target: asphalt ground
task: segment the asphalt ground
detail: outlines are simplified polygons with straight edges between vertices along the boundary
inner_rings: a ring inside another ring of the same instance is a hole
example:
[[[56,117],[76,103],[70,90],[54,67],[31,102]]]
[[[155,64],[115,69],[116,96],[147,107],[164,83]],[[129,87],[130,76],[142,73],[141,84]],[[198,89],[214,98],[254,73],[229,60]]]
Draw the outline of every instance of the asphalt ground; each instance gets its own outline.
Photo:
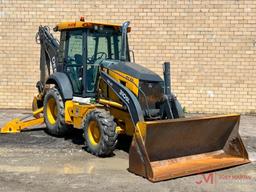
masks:
[[[12,191],[10,192],[31,191],[35,192],[44,191],[112,191],[141,191],[155,191],[164,192],[187,191],[218,191],[222,192],[231,191],[241,191],[252,192],[256,191],[256,116],[241,116],[240,133],[247,149],[250,159],[255,162],[244,165],[207,173],[183,177],[166,181],[156,183],[152,183],[145,179],[128,172],[128,153],[130,138],[125,137],[121,137],[117,148],[112,157],[104,158],[98,158],[86,152],[83,147],[83,140],[81,131],[73,131],[70,136],[63,138],[52,137],[44,132],[43,126],[33,130],[28,131],[17,134],[4,134],[0,135],[0,191]],[[5,123],[15,117],[21,117],[26,115],[27,111],[10,110],[0,110],[0,127]]]

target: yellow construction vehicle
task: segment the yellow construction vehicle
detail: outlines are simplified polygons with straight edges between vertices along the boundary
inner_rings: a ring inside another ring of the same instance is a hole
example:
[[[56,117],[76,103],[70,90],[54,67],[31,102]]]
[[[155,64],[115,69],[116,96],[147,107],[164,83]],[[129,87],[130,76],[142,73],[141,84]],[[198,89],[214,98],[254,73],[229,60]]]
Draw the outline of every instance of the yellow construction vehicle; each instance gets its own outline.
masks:
[[[240,116],[235,114],[207,117],[200,117],[184,118],[182,107],[172,92],[170,86],[170,63],[164,63],[164,81],[160,76],[146,68],[139,65],[132,61],[128,44],[128,34],[131,30],[128,22],[118,25],[92,22],[87,22],[82,18],[78,22],[63,22],[57,25],[53,30],[60,32],[60,41],[56,40],[47,27],[40,26],[35,40],[41,45],[40,66],[40,79],[37,83],[38,93],[34,98],[33,105],[33,120],[16,119],[8,123],[1,129],[1,133],[12,133],[19,132],[28,127],[45,122],[47,133],[57,136],[68,134],[71,127],[84,130],[85,146],[87,151],[97,156],[108,156],[114,151],[119,133],[134,136],[129,153],[129,171],[153,181],[159,181],[182,176],[248,163],[248,155],[238,132]]]

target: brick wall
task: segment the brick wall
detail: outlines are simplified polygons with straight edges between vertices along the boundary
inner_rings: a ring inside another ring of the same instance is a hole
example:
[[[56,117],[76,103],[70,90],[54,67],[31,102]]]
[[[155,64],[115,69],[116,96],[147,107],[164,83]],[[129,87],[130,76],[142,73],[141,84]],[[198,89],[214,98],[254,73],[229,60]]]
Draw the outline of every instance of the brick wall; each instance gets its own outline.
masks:
[[[256,113],[256,58],[255,54],[256,48],[256,1],[252,0],[159,0],[101,0],[87,1],[77,0],[0,0],[0,108],[30,108],[33,96],[36,92],[35,84],[39,77],[39,46],[35,44],[34,37],[39,24],[53,26],[60,21],[71,21],[78,20],[80,15],[84,15],[86,20],[110,22],[119,24],[126,20],[130,20],[132,29],[130,36],[130,44],[135,53],[137,63],[144,65],[160,74],[163,72],[161,64],[165,61],[172,61],[172,87],[181,102],[189,112],[203,112],[216,113],[231,112]]]

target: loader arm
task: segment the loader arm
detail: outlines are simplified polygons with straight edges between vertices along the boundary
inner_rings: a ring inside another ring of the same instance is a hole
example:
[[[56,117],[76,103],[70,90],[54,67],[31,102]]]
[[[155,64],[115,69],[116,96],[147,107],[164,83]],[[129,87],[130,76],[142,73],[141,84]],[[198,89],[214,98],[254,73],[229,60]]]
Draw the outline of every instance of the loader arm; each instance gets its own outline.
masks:
[[[145,169],[144,170],[146,177],[152,172],[151,169],[150,161],[146,150],[144,141],[143,140],[143,135],[137,125],[140,122],[144,122],[144,118],[142,110],[140,105],[137,99],[133,93],[127,88],[120,83],[118,82],[106,73],[102,71],[101,70],[100,75],[103,80],[114,92],[126,106],[129,112],[132,121],[135,128],[135,131],[133,139],[137,144],[138,150],[140,154],[140,159],[143,164]]]
[[[126,106],[128,110],[132,120],[134,126],[136,127],[136,125],[139,121],[142,122],[144,121],[143,113],[140,105],[137,99],[133,93],[127,88],[125,86],[118,82],[106,73],[102,71],[101,70],[100,75],[101,77],[104,81],[114,92]]]

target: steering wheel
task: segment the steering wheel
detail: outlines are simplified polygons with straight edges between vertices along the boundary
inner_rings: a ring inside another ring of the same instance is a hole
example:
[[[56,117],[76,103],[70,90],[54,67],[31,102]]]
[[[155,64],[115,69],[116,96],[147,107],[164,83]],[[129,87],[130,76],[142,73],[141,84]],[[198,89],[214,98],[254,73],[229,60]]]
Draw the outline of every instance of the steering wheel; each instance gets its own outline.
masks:
[[[105,56],[104,60],[105,59],[107,58],[107,54],[104,52],[98,52],[97,55],[96,61],[97,60],[104,58],[102,57]],[[99,56],[98,57],[98,55],[99,55]]]
[[[105,59],[107,58],[107,54],[104,52],[98,52],[97,55],[96,59],[94,59],[94,56],[90,57],[87,58],[87,63],[91,64],[95,64],[98,60]]]

